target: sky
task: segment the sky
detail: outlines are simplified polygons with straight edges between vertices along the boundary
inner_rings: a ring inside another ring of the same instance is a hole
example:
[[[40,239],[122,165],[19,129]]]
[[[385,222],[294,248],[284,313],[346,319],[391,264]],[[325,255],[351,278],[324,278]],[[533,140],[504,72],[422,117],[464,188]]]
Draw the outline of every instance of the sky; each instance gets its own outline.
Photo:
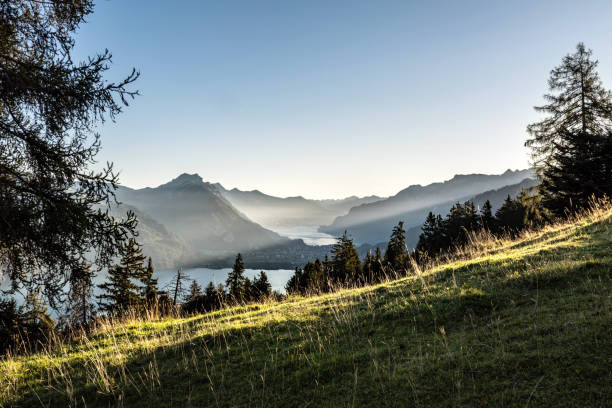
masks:
[[[302,195],[308,198],[339,198],[351,195],[391,195],[408,186],[446,180],[457,174],[476,173],[499,174],[508,169],[521,169],[529,167],[526,126],[540,118],[532,107],[542,103],[550,70],[581,41],[594,51],[603,85],[612,88],[612,2],[608,1],[346,1],[211,1],[101,0],[77,33],[74,54],[77,60],[109,48],[114,58],[106,80],[121,80],[134,66],[142,74],[135,86],[141,93],[114,122],[107,121],[100,129],[103,149],[98,157],[101,164],[111,160],[119,171],[121,184],[136,188],[161,185],[183,172],[200,174],[204,180],[222,183],[226,188],[255,189],[281,197]]]

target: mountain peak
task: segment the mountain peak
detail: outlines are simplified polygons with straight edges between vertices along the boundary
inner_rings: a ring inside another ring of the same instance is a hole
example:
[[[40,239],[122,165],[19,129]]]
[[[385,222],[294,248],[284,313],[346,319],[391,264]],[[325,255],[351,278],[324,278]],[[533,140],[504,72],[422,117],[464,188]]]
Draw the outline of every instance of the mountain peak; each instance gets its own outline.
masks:
[[[164,186],[169,186],[176,187],[192,185],[203,185],[203,178],[196,173],[192,174],[183,173],[168,183],[164,184]]]

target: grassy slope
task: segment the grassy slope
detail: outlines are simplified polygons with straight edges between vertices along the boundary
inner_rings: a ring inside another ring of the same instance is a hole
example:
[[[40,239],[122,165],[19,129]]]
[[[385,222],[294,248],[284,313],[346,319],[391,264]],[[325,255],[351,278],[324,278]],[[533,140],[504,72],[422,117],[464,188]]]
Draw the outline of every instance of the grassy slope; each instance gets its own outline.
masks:
[[[70,405],[103,406],[430,406],[605,406],[612,401],[612,210],[607,210],[570,224],[556,226],[514,242],[499,243],[478,258],[442,265],[415,276],[375,286],[311,298],[293,298],[281,303],[235,308],[197,317],[127,324],[103,329],[86,341],[75,342],[50,352],[0,361],[0,406],[64,406]]]

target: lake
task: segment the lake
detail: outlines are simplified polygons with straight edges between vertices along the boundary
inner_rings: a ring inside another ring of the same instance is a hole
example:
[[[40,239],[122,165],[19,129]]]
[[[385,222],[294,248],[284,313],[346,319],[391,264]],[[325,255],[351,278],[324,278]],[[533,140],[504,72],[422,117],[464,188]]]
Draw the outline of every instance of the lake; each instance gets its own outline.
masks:
[[[211,280],[216,287],[220,283],[225,284],[228,274],[232,268],[215,269],[203,268],[186,268],[182,270],[189,278],[196,281],[204,288]],[[284,287],[287,282],[293,275],[294,270],[263,270],[267,275],[273,290],[285,293]],[[176,274],[176,270],[165,270],[154,273],[154,277],[158,279],[158,287],[162,289],[168,286]],[[261,270],[257,269],[245,269],[245,276],[252,280],[255,276],[259,274]]]
[[[306,245],[330,245],[336,243],[336,237],[326,233],[317,232],[318,226],[300,226],[298,227],[279,227],[269,228],[281,235],[293,239],[302,239]]]

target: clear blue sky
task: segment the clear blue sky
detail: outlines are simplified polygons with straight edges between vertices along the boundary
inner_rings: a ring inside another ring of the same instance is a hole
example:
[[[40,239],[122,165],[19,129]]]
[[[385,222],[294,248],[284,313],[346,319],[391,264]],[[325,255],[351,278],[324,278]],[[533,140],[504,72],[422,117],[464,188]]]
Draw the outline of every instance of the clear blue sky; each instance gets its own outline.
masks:
[[[390,195],[411,184],[424,184],[449,178],[456,173],[496,173],[528,166],[528,152],[524,146],[526,125],[538,118],[531,107],[541,102],[549,72],[580,40],[594,50],[605,86],[612,88],[612,2],[608,1],[321,1],[141,1],[99,0],[94,13],[78,33],[76,55],[82,56],[109,48],[115,63],[107,78],[118,79],[134,66],[143,74],[137,84],[141,94],[114,123],[107,123],[101,130],[104,139],[100,161],[113,161],[121,173],[121,183],[132,187],[157,186],[183,172],[199,173],[204,179],[243,189],[257,189],[279,196],[302,195],[313,198],[335,198],[350,195]]]

